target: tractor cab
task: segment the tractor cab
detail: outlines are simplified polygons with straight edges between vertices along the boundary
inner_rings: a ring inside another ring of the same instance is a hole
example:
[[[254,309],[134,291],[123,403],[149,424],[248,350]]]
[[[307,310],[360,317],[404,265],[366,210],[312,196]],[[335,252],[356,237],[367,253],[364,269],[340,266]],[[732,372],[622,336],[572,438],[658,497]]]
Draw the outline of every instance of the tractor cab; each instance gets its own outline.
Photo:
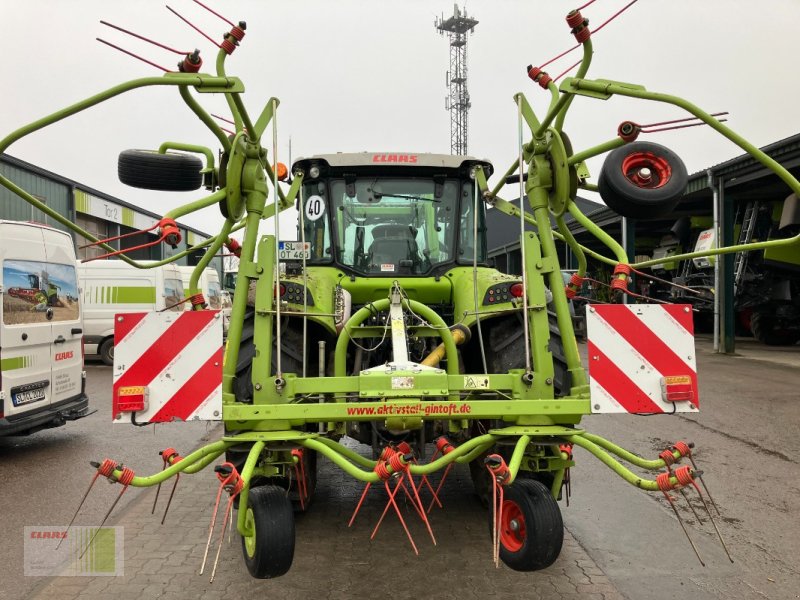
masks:
[[[472,264],[476,254],[478,264],[486,263],[486,246],[483,202],[475,202],[475,167],[481,165],[488,174],[493,169],[488,162],[462,156],[419,154],[340,153],[301,159],[294,164],[294,171],[303,171],[304,180],[300,202],[299,236],[310,245],[309,265],[332,265],[352,275],[379,277],[437,276],[460,264]]]

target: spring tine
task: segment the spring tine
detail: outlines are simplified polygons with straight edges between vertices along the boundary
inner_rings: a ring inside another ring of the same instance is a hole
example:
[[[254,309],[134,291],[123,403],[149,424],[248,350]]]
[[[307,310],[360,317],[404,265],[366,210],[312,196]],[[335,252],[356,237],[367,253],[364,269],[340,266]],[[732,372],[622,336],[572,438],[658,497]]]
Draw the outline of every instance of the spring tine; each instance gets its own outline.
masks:
[[[703,523],[690,501],[688,497],[683,489],[678,490],[686,501],[694,516],[698,523],[699,524]]]
[[[416,499],[416,503],[415,508],[425,524],[434,545],[437,545],[436,539],[432,530],[432,528],[426,516],[424,508],[417,490],[413,483],[413,479],[411,482],[411,487],[414,492],[414,495]],[[413,504],[413,497],[412,502]],[[410,473],[409,476],[410,479]]]
[[[66,531],[64,536],[60,538],[56,549],[58,549],[66,535],[70,529],[80,510],[99,475],[99,473],[96,473],[90,483],[78,507],[69,523]]]
[[[128,486],[124,486],[117,497],[114,501],[101,522],[100,526],[97,528],[79,557],[79,559],[83,557],[86,552],[90,547],[95,538],[107,520],[113,510],[121,498]]]
[[[234,496],[231,494],[225,509],[225,515],[222,526],[222,530],[219,543],[214,562],[210,579],[210,583],[213,583],[219,559],[225,536],[224,535],[227,524],[228,526],[229,517],[232,513],[232,507]]]
[[[435,491],[433,492],[434,496],[426,512],[429,513],[432,509],[435,502],[440,508],[444,508],[438,496],[439,492],[441,489],[447,476],[453,465],[453,463],[450,463],[445,470],[437,486]]]
[[[721,543],[731,563],[735,563],[720,532],[717,525],[715,520],[712,515],[706,502],[699,489],[695,485],[695,488],[699,495],[705,509]]]
[[[394,495],[398,490],[397,485],[394,490],[390,490],[388,482],[384,482],[386,490],[389,496],[389,500],[385,509],[384,516],[390,505],[393,506],[412,547],[416,555],[419,555],[418,550],[403,518],[400,510],[394,499]],[[383,518],[382,516],[372,533],[370,540],[374,538]]]
[[[230,511],[229,509],[230,517],[228,533],[228,538],[229,546],[232,542],[232,535],[233,513],[233,505],[231,502]]]
[[[360,499],[348,524],[348,527],[352,526],[353,523],[362,505],[366,495],[371,487],[371,483],[367,483],[362,494]]]
[[[709,499],[714,507],[716,512],[721,518],[721,514],[701,474],[697,476],[700,481],[709,498]],[[688,457],[690,460],[695,471],[698,471],[697,466],[691,453]]]
[[[691,538],[685,525],[677,509],[673,500],[665,493],[682,529],[694,551],[701,565],[705,567],[706,566],[700,555],[698,550]]]
[[[201,575],[203,574],[205,565],[207,558],[210,545],[216,520],[221,494],[223,490],[223,486],[221,485],[218,491],[212,516],[209,531],[209,533],[199,574]]]
[[[161,482],[159,482],[151,511],[151,515],[154,514],[160,492],[161,486]],[[163,525],[163,521],[162,519],[162,523]]]
[[[162,526],[165,522],[166,516],[171,504],[171,502],[175,493],[180,475],[179,472],[176,476],[167,504],[165,508],[165,511],[161,521]]]

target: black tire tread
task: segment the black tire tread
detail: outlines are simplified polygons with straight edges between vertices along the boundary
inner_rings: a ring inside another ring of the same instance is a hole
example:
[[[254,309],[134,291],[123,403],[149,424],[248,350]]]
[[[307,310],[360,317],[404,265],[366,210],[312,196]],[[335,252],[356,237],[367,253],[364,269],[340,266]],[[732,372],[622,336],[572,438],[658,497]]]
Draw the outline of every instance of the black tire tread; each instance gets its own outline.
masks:
[[[125,150],[118,156],[118,177],[121,182],[132,187],[144,189],[163,191],[194,191],[201,187],[203,179],[201,172],[203,168],[203,163],[199,158],[185,153],[169,152],[162,154],[156,152],[144,150]]]
[[[293,509],[284,489],[276,486],[261,486],[249,490],[248,505],[252,508],[255,525],[256,546],[254,558],[247,555],[244,538],[242,538],[242,548],[246,566],[253,578],[266,579],[278,577],[287,573],[292,564],[295,546],[295,527]]]
[[[505,489],[505,498],[516,502],[522,511],[526,522],[526,540],[518,552],[511,552],[500,543],[500,558],[511,569],[524,572],[544,569],[552,565],[560,554],[563,544],[564,531],[563,522],[558,504],[546,486],[538,481],[530,479],[518,479]],[[490,535],[492,530],[492,515],[490,511],[489,515]]]

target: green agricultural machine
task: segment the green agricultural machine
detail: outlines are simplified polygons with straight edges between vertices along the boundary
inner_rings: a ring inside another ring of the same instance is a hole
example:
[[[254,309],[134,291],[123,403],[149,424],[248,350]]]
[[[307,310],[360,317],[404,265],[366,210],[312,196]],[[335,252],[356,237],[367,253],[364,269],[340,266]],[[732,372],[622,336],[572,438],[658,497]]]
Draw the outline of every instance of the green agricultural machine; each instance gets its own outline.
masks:
[[[219,46],[215,74],[201,73],[198,52],[187,55],[177,71],[123,83],[15,131],[0,141],[0,152],[24,136],[123,93],[153,86],[172,87],[219,142],[221,160],[208,148],[168,141],[154,151],[124,151],[118,169],[123,183],[146,189],[193,190],[206,186],[207,196],[165,214],[158,227],[160,242],[177,245],[180,235],[174,220],[197,210],[217,207],[225,221],[217,235],[166,260],[145,265],[120,257],[144,269],[205,249],[190,282],[191,315],[209,315],[197,285],[200,273],[225,245],[240,256],[231,320],[222,365],[211,359],[207,379],[219,376],[220,405],[209,412],[225,426],[220,439],[182,458],[173,448],[163,451],[164,471],[144,477],[110,459],[96,465],[98,474],[126,487],[152,487],[180,474],[192,474],[222,458],[215,470],[231,507],[238,507],[236,522],[247,568],[254,577],[271,578],[287,573],[294,555],[294,510],[310,510],[322,456],[354,478],[388,493],[387,504],[406,526],[394,496],[402,494],[433,536],[421,495],[438,502],[431,478],[444,477],[455,464],[469,464],[476,490],[488,505],[493,559],[521,572],[546,568],[558,558],[564,534],[559,499],[565,496],[574,446],[582,447],[635,487],[654,492],[697,490],[701,473],[692,465],[675,466],[680,459],[692,460],[691,445],[677,441],[654,459],[644,459],[580,427],[582,417],[603,408],[582,365],[568,304],[585,274],[587,253],[615,267],[612,288],[617,298],[625,296],[632,266],[622,247],[585,217],[573,201],[578,189],[599,189],[589,182],[585,160],[609,152],[598,185],[609,206],[635,217],[668,214],[686,186],[686,170],[676,155],[656,144],[635,141],[641,127],[625,121],[607,142],[575,153],[564,131],[565,116],[575,97],[603,100],[623,96],[675,105],[722,134],[776,172],[796,194],[800,185],[786,170],[703,110],[677,97],[646,91],[641,85],[586,78],[593,53],[590,28],[579,11],[571,11],[566,20],[584,55],[576,74],[557,85],[541,68],[528,67],[528,76],[545,91],[550,103],[538,117],[522,93],[513,97],[519,118],[519,158],[490,187],[493,165],[472,157],[389,152],[314,156],[297,160],[289,171],[275,162],[277,99],[270,99],[255,120],[245,106],[242,81],[225,73],[225,60],[243,42],[245,23],[233,24]],[[640,405],[611,402],[621,412],[677,412],[698,410],[696,377],[688,364],[657,373],[657,392]],[[523,276],[506,276],[487,265],[484,214],[488,205],[509,214],[508,226],[520,228]],[[132,369],[115,380],[114,419],[150,423],[156,390],[147,379],[135,380]],[[46,214],[112,253],[121,253],[72,223],[2,176],[0,182]],[[577,245],[563,221],[568,212],[606,245],[609,257]],[[233,133],[226,133],[197,100],[206,93],[222,94],[228,102]],[[557,256],[556,239],[568,243],[580,266],[565,288]],[[281,212],[298,208],[296,240],[279,239]],[[497,194],[513,178],[528,204],[520,211]],[[798,246],[795,238],[755,243],[748,249]],[[275,234],[259,235],[259,223],[273,217]],[[691,310],[679,305],[669,317],[675,323]],[[741,247],[708,249],[705,256],[740,251]],[[654,472],[654,478],[642,477],[623,463]],[[346,436],[372,449],[356,453]],[[117,338],[130,337],[136,326],[125,325]],[[237,230],[244,232],[240,248],[230,237]],[[589,354],[603,364],[590,336]],[[679,333],[691,340],[691,320]]]

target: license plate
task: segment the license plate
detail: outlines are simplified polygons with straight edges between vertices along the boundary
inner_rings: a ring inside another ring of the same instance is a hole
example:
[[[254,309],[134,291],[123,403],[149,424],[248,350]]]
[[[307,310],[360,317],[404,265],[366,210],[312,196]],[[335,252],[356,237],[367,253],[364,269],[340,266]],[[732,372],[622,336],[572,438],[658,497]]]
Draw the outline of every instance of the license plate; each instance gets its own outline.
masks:
[[[37,389],[19,392],[13,394],[13,402],[15,406],[19,406],[25,404],[38,401],[45,399],[45,388]]]
[[[308,260],[310,257],[310,243],[294,242],[279,242],[279,260]]]

